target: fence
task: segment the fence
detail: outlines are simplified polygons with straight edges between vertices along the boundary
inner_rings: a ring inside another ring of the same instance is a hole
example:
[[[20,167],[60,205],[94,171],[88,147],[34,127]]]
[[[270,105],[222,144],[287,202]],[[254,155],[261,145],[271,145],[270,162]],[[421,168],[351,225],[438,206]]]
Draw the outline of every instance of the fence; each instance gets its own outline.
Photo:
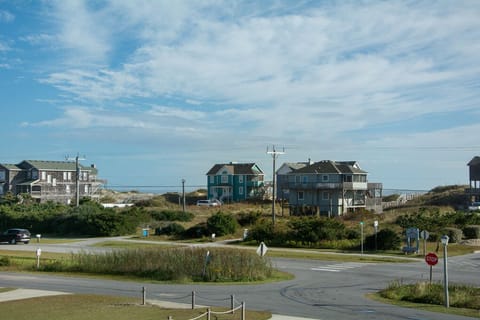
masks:
[[[386,202],[382,202],[382,205],[383,209],[390,208],[399,207],[404,205],[409,201],[419,197],[425,194],[426,193],[412,193],[408,194],[404,194],[400,195],[398,199],[395,201]]]
[[[225,311],[212,311],[211,307],[207,307],[207,311],[204,313],[194,318],[184,320],[196,320],[205,319],[210,320],[212,315],[229,314],[234,314],[236,310],[240,310],[240,314],[241,320],[246,320],[246,315],[245,302],[238,302],[232,294],[229,298],[218,299],[214,299],[200,296],[194,290],[192,292],[186,295],[175,297],[170,296],[169,299],[177,300],[181,300],[190,299],[191,303],[189,303],[192,310],[198,307],[204,307],[197,304],[197,299],[202,299],[208,301],[217,301],[215,302],[224,301],[230,301],[230,309]],[[146,305],[147,295],[146,287],[142,287],[142,305]],[[168,320],[179,320],[177,319],[173,319],[173,317],[169,316]],[[235,307],[236,303],[239,306]]]

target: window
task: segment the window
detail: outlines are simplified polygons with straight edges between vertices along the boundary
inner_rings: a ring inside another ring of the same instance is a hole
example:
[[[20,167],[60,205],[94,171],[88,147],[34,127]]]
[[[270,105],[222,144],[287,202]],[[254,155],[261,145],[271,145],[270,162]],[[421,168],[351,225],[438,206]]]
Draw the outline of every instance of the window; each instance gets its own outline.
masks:
[[[322,198],[323,200],[327,200],[330,199],[330,195],[329,192],[325,191],[323,192],[322,193]]]
[[[303,201],[304,199],[304,191],[298,191],[298,195],[297,193],[298,199],[299,201]]]
[[[209,176],[210,183],[212,183],[213,184],[215,180],[215,178],[212,174],[211,176]]]
[[[328,182],[329,180],[329,176],[327,175],[322,175],[322,181],[324,182]]]
[[[224,174],[222,174],[221,177],[221,183],[228,183],[228,175]]]
[[[308,180],[308,177],[306,176],[302,176],[302,182],[303,184],[307,184]]]
[[[63,181],[66,181],[67,179],[67,172],[63,172]]]
[[[31,178],[35,180],[38,179],[38,171],[36,170],[32,170],[31,175],[32,175]]]
[[[243,187],[239,187],[239,195],[243,195],[244,194],[244,190]]]
[[[46,172],[44,171],[42,171],[41,174],[41,180],[45,181],[47,178]]]
[[[89,191],[89,186],[87,185],[85,185],[84,187],[84,191],[87,195]]]
[[[5,170],[0,170],[0,180],[3,181],[5,180],[6,176]]]
[[[65,190],[67,194],[70,194],[70,185],[66,185],[65,187],[67,188]]]
[[[244,178],[243,175],[240,175],[239,178],[239,183],[243,183]]]
[[[56,178],[53,178],[52,181],[52,185],[55,186],[56,186],[57,181]]]
[[[47,175],[47,183],[51,183],[52,179],[51,175]]]
[[[67,180],[70,181],[72,180],[72,172],[67,172]]]

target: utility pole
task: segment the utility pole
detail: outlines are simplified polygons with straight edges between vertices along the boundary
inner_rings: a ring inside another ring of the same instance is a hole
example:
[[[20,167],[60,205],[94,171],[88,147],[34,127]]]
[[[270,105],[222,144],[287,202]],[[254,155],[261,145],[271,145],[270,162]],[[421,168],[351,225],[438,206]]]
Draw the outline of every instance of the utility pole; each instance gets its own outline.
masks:
[[[185,212],[186,207],[185,190],[185,184],[186,180],[184,179],[180,180],[182,181],[182,208],[184,214]]]
[[[79,207],[79,203],[80,193],[79,195],[80,189],[80,168],[79,161],[81,160],[85,160],[85,158],[80,158],[77,152],[77,156],[74,158],[69,158],[67,155],[66,160],[75,160],[76,168],[76,192],[75,196],[76,200],[76,207]]]
[[[285,153],[284,148],[283,151],[276,151],[274,144],[272,147],[272,151],[269,151],[268,147],[267,146],[267,151],[266,153],[271,155],[272,156],[273,164],[273,170],[272,174],[273,176],[272,197],[272,222],[274,226],[275,224],[275,210],[276,190],[276,158],[280,155]]]

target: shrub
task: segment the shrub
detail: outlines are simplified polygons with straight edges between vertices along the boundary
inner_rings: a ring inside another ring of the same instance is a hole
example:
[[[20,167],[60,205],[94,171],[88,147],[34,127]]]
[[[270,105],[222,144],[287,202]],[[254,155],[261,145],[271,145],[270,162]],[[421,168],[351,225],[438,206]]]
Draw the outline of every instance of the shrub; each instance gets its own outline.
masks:
[[[245,240],[253,240],[257,242],[258,243],[262,242],[262,241],[267,243],[274,238],[274,230],[272,222],[267,220],[263,219],[249,230],[247,239]]]
[[[172,235],[176,236],[181,235],[185,232],[185,228],[181,225],[177,223],[171,223],[161,227],[159,227],[155,228],[155,235]]]
[[[5,256],[1,256],[3,257],[0,257],[0,266],[10,266],[10,261],[9,257]]]
[[[400,247],[401,243],[401,239],[396,232],[390,229],[381,229],[377,234],[377,250],[396,250]],[[365,242],[367,248],[371,249],[375,249],[375,234],[366,237]]]
[[[177,210],[164,210],[160,211],[153,211],[150,213],[151,217],[155,220],[162,221],[178,221],[187,222],[192,220],[194,216],[194,214],[189,212],[185,212]]]
[[[218,212],[207,219],[207,228],[209,233],[213,234],[213,232],[217,236],[223,236],[229,234],[235,233],[237,227],[237,223],[233,216],[220,212]]]
[[[206,223],[200,223],[198,224],[193,226],[184,231],[183,236],[187,238],[201,238],[205,236],[208,236],[208,231]]]
[[[452,243],[458,243],[462,240],[463,236],[463,233],[461,229],[453,228],[446,228],[442,231],[444,231],[444,235],[445,233],[449,238],[449,242]]]
[[[464,235],[466,239],[480,239],[480,225],[468,225],[464,227],[463,232]]]
[[[244,226],[254,225],[260,218],[262,214],[260,211],[251,211],[249,212],[243,212],[238,214],[237,219],[238,224],[243,227]]]

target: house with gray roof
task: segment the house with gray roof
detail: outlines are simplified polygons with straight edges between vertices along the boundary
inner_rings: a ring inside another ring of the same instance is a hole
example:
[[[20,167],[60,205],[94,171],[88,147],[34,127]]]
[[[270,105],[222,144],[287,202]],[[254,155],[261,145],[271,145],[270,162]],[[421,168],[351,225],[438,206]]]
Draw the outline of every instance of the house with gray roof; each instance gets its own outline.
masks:
[[[291,214],[307,214],[331,216],[339,216],[349,212],[354,212],[361,209],[370,210],[377,212],[381,212],[381,193],[382,185],[379,183],[369,183],[367,180],[367,172],[361,169],[359,165],[356,161],[337,161],[325,160],[306,164],[285,174],[287,182],[282,184],[283,191],[288,190],[288,198]]]
[[[241,163],[229,162],[231,163],[215,164],[207,173],[207,179],[208,199],[217,199],[223,202],[237,202],[261,196],[263,192],[264,184],[264,174],[260,167],[254,163]]]
[[[77,189],[77,171],[76,162],[68,161],[51,161],[25,160],[17,164],[0,164],[0,197],[10,191],[13,195],[28,194],[34,199],[40,202],[53,201],[61,203],[70,204],[76,195]],[[79,164],[78,182],[79,188],[79,196],[94,198],[98,197],[97,192],[106,181],[98,179],[98,170],[94,165],[87,167]]]

